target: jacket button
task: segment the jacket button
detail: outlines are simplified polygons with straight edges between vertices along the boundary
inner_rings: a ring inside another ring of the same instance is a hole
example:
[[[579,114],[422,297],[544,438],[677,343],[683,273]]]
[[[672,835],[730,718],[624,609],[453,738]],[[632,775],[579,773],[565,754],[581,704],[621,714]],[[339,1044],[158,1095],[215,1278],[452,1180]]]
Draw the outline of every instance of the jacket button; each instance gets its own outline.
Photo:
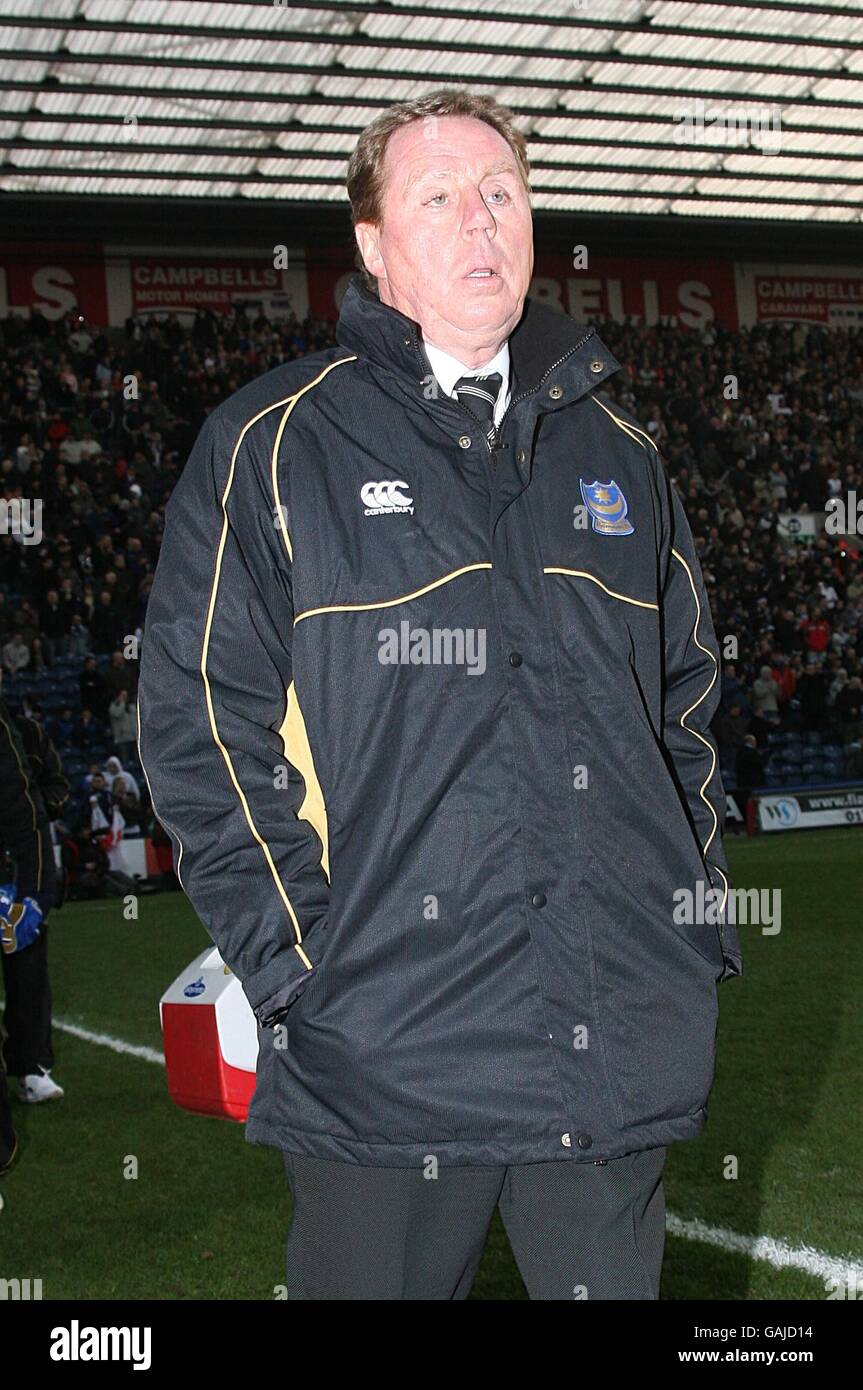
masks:
[[[541,892],[535,892],[531,898],[531,905],[535,908],[539,909],[544,907],[547,902],[547,898],[545,894]]]
[[[567,1132],[561,1136],[561,1142],[563,1146],[567,1147],[571,1147],[571,1135]]]
[[[604,362],[598,359],[590,362],[590,371],[596,374],[600,372],[604,369]]]
[[[520,653],[514,651],[509,654],[509,662],[514,667],[518,667],[523,663],[523,659]]]
[[[559,400],[563,394],[563,389],[558,385],[553,385],[549,388],[548,395],[553,400]]]
[[[458,439],[459,446],[463,449],[467,449],[471,447],[471,439],[468,435],[463,435]]]
[[[589,1149],[592,1145],[593,1141],[591,1136],[588,1134],[582,1134],[577,1137],[578,1147],[582,1149]]]
[[[523,465],[525,461],[526,457],[525,450],[519,448],[516,452],[516,460],[519,465]]]

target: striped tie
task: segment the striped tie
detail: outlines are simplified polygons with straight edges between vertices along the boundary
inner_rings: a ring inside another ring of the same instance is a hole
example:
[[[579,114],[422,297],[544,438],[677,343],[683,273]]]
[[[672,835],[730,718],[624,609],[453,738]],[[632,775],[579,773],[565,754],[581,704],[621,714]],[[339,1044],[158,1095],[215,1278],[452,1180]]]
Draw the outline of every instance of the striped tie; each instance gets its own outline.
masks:
[[[478,418],[485,428],[489,444],[493,448],[498,437],[494,421],[494,412],[502,382],[502,376],[498,372],[482,376],[466,376],[459,379],[454,385],[454,393],[459,402],[465,406]]]

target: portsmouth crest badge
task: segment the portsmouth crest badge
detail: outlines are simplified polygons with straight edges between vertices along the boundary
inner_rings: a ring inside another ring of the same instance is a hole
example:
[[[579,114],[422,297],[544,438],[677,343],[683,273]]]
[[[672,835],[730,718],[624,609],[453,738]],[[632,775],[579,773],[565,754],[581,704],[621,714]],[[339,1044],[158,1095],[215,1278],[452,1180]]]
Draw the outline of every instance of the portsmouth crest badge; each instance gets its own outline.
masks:
[[[592,519],[592,529],[600,534],[609,535],[631,535],[635,528],[628,519],[628,502],[621,489],[614,480],[604,483],[597,481],[587,484],[581,478],[579,481],[582,498]]]

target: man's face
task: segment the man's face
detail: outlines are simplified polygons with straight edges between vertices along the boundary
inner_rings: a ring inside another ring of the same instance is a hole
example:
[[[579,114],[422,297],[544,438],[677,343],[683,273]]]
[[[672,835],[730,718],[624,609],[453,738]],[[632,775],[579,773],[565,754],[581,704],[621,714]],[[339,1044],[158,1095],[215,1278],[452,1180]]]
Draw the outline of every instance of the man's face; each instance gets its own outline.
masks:
[[[520,319],[533,268],[533,237],[530,205],[515,156],[502,136],[485,122],[473,118],[449,116],[416,121],[392,134],[386,150],[381,224],[357,223],[356,235],[367,269],[378,278],[380,299],[419,323],[426,339],[470,365],[482,365],[494,355]],[[493,271],[491,275],[470,274],[482,269]]]

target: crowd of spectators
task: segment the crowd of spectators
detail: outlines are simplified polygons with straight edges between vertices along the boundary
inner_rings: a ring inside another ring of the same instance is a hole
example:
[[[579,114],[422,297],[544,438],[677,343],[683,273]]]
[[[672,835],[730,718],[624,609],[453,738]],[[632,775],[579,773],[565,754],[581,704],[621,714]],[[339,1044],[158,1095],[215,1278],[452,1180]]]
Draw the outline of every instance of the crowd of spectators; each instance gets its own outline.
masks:
[[[863,500],[863,329],[834,330],[806,325],[770,325],[729,331],[713,325],[698,333],[661,325],[651,328],[606,322],[598,326],[602,337],[625,369],[608,383],[608,393],[636,414],[656,443],[683,502],[693,534],[723,659],[722,702],[713,725],[727,788],[815,783],[863,776],[863,578],[859,536],[830,535],[823,521],[829,499]],[[780,516],[813,517],[814,536],[788,534],[780,524]]]
[[[863,776],[860,749],[863,715],[863,576],[857,539],[827,535],[822,516],[828,498],[863,492],[863,329],[831,331],[805,326],[691,330],[605,321],[596,327],[624,369],[604,386],[609,395],[634,413],[656,442],[690,520],[723,656],[722,701],[714,726],[726,780],[744,787]],[[226,317],[201,310],[187,326],[174,315],[129,319],[120,336],[86,323],[76,311],[51,323],[39,315],[0,319],[0,498],[41,498],[43,535],[38,545],[0,533],[0,649],[6,698],[41,716],[74,775],[80,824],[87,829],[93,777],[111,753],[140,775],[136,749],[137,655],[170,494],[206,414],[247,381],[283,363],[335,344],[334,324],[317,318],[274,320],[239,308]],[[782,513],[817,515],[817,534],[796,539],[780,533]],[[128,814],[146,817],[146,788],[137,803]]]

